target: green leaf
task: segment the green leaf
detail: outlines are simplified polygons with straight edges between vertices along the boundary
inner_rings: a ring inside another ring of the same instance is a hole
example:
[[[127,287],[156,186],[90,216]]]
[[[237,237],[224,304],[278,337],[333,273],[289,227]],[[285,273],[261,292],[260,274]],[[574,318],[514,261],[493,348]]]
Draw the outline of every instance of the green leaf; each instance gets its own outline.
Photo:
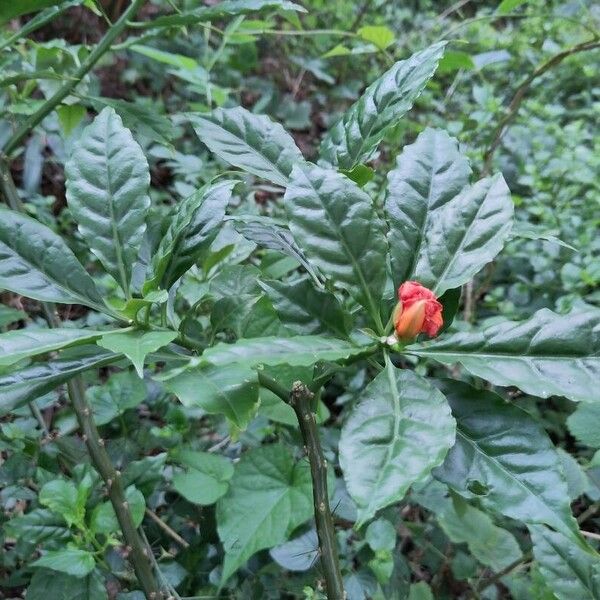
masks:
[[[290,282],[281,282],[274,280],[260,281],[259,283],[271,301],[283,324],[289,329],[296,333],[315,334],[327,330],[342,338],[348,336],[348,317],[337,298],[330,292],[316,288],[310,279],[305,278]]]
[[[291,137],[280,124],[274,122],[267,116],[254,114],[241,107],[226,109],[218,109],[206,114],[188,115],[198,137],[211,151],[225,161],[248,172],[282,186],[286,187],[293,165],[304,161],[303,156]]]
[[[0,417],[24,404],[41,396],[69,380],[76,375],[90,369],[98,368],[119,360],[120,356],[103,352],[96,352],[77,358],[62,359],[46,363],[40,363],[0,376],[0,388],[2,392],[0,399]]]
[[[74,548],[65,548],[59,550],[46,552],[41,558],[32,563],[32,566],[39,567],[44,567],[51,570],[60,572],[74,577],[83,578],[94,570],[95,566],[95,562],[93,554],[85,550]]]
[[[369,545],[373,551],[377,552],[382,550],[387,551],[393,551],[396,545],[397,532],[393,524],[388,520],[381,518],[370,523],[365,532],[365,540]]]
[[[457,141],[440,130],[428,129],[421,133],[414,144],[407,146],[397,160],[397,166],[388,175],[388,184],[385,207],[390,227],[388,238],[392,260],[392,269],[395,285],[407,280],[416,280],[439,295],[468,281],[501,250],[510,231],[513,214],[513,205],[508,188],[501,176],[483,179],[472,186],[467,186],[471,170],[467,159],[459,153]]]
[[[0,25],[14,18],[49,7],[62,4],[61,0],[20,0],[16,3],[4,3],[0,8]]]
[[[106,310],[103,301],[92,280],[63,239],[46,226],[31,218],[0,206],[0,287],[36,300],[70,304],[82,304],[101,311]]]
[[[245,364],[235,365],[226,360],[215,366],[195,367],[182,369],[164,381],[165,388],[179,398],[183,405],[189,407],[199,407],[211,414],[223,414],[240,429],[245,429],[256,410],[258,401],[258,383],[256,373]]]
[[[40,491],[39,497],[39,501],[43,506],[47,506],[50,510],[62,516],[69,525],[78,524],[82,524],[85,516],[85,502],[81,502],[77,487],[72,481],[56,480],[52,480],[44,485]]]
[[[454,441],[455,425],[448,406],[442,393],[422,378],[411,371],[397,369],[388,361],[385,368],[365,389],[342,429],[339,446],[340,462],[349,493],[357,504],[359,527],[374,516],[377,511],[402,499],[411,485],[424,479],[432,469],[440,464]]]
[[[79,123],[83,120],[87,113],[86,108],[78,104],[73,105],[64,105],[60,106],[56,109],[60,124],[65,135],[69,136]]]
[[[91,342],[102,336],[105,332],[86,329],[41,329],[29,328],[9,331],[0,335],[0,366],[9,366],[29,357],[80,344]]]
[[[224,219],[227,206],[231,198],[233,188],[237,182],[233,181],[223,181],[201,189],[178,205],[167,231],[161,241],[152,261],[153,276],[144,286],[145,293],[158,286],[168,289],[195,263],[203,252],[208,250]]]
[[[303,335],[286,338],[276,337],[265,337],[239,340],[233,344],[220,343],[206,350],[200,359],[217,366],[222,366],[234,363],[240,363],[249,367],[264,365],[274,366],[284,364],[295,366],[311,366],[320,361],[340,361],[363,354],[367,355],[373,352],[374,346],[357,346],[349,342],[327,337]]]
[[[221,19],[225,17],[235,16],[263,10],[276,10],[306,12],[306,10],[299,4],[286,0],[222,0],[218,4],[172,15],[163,16],[148,22],[146,27],[174,27],[192,25],[209,21]]]
[[[395,33],[386,26],[363,26],[357,30],[357,34],[365,41],[373,43],[378,49],[382,50],[386,48],[395,41]]]
[[[410,586],[409,592],[407,600],[435,600],[433,594],[429,585],[425,582],[422,581],[417,583],[412,583]]]
[[[467,498],[478,498],[482,506],[528,524],[546,523],[574,539],[578,539],[577,523],[571,514],[566,482],[563,474],[559,457],[545,431],[528,413],[506,402],[494,393],[476,389],[464,383],[445,381],[442,386],[457,421],[457,434],[455,446],[450,450],[443,465],[434,471],[434,476]]]
[[[530,526],[534,556],[539,565],[540,572],[559,600],[597,600],[600,596],[600,557],[594,550],[585,551],[559,532],[553,531],[543,526]]]
[[[123,126],[121,119],[112,108],[106,107],[83,132],[79,141],[65,167],[67,200],[82,236],[104,267],[115,279],[128,296],[133,264],[136,262],[146,226],[145,220],[150,201],[147,193],[150,180],[148,164],[142,150],[133,138],[130,131]]]
[[[275,223],[267,217],[260,218],[247,222],[235,222],[235,227],[238,232],[247,239],[257,244],[262,247],[278,251],[298,261],[304,268],[314,279],[319,279],[314,268],[301,250],[297,245],[290,231],[286,228]]]
[[[411,107],[435,72],[438,63],[444,52],[445,42],[440,42],[397,63],[383,75],[369,86],[355,104],[350,107],[324,138],[321,145],[321,157],[332,164],[346,170],[352,170],[357,164],[369,161],[385,135]]]
[[[28,316],[26,312],[2,304],[0,307],[0,329],[4,328],[7,326],[22,320],[27,320]]]
[[[29,544],[36,545],[52,541],[64,541],[71,538],[71,533],[65,524],[65,520],[55,513],[57,512],[39,508],[31,511],[23,515],[13,518],[4,524],[4,529],[7,536],[24,540],[26,540]]]
[[[119,524],[113,506],[109,500],[100,504],[94,509],[90,522],[90,528],[96,534],[103,534],[108,535],[119,531]],[[139,527],[143,521],[146,505],[144,496],[136,487],[132,485],[125,490],[125,496],[135,527]]]
[[[407,347],[406,352],[434,359],[445,364],[460,363],[470,372],[500,386],[517,386],[525,392],[545,399],[553,395],[564,396],[575,401],[594,402],[597,397],[597,385],[600,375],[600,310],[593,309],[560,315],[547,309],[541,309],[529,320],[521,322],[507,321],[486,327],[480,332],[465,332],[452,335],[427,344]]]
[[[273,547],[285,541],[294,529],[309,519],[312,514],[312,488],[310,474],[305,462],[295,462],[288,448],[278,443],[250,450],[244,454],[237,465],[227,494],[217,503],[217,529],[226,553],[223,567],[222,582],[226,580],[255,553],[262,549]]]
[[[290,228],[296,240],[320,270],[329,276],[333,282],[347,289],[357,301],[367,308],[376,324],[380,324],[380,303],[386,280],[386,259],[387,247],[384,231],[384,223],[377,215],[371,198],[350,179],[334,171],[307,164],[302,167],[294,167],[290,183],[285,193],[284,200]]]
[[[209,505],[214,503],[226,493],[229,487],[229,480],[233,477],[234,471],[233,464],[225,457],[205,452],[198,452],[186,450],[178,450],[175,455],[175,459],[187,469],[183,472],[176,473],[173,477],[173,488],[186,499],[193,503],[203,505]]]
[[[184,55],[166,52],[155,48],[138,44],[134,44],[127,48],[158,62],[186,70],[192,70],[196,69],[200,66],[198,62],[192,58]]]
[[[527,2],[527,0],[502,0],[495,11],[500,14],[507,14],[511,12],[516,8]]]
[[[450,50],[445,52],[444,57],[439,61],[438,74],[446,73],[456,71],[461,69],[466,70],[472,70],[476,68],[473,60],[468,53],[460,51],[452,51]]]
[[[75,577],[63,573],[53,572],[44,569],[37,569],[34,573],[27,591],[27,600],[109,600],[102,576],[96,571],[83,578]]]
[[[173,341],[177,336],[177,332],[173,331],[146,331],[134,330],[121,333],[117,332],[104,336],[97,341],[98,345],[117,354],[124,354],[133,364],[140,378],[143,378],[143,369],[146,356]]]
[[[600,427],[597,426],[600,422],[600,403],[598,404],[579,404],[574,412],[567,418],[567,425],[570,432],[580,443],[593,448],[600,448]]]

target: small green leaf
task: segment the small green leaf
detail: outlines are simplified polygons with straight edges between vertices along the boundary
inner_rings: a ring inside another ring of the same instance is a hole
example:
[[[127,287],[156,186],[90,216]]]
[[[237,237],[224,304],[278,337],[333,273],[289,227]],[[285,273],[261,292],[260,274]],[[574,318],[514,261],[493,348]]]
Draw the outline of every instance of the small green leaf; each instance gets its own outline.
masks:
[[[140,378],[143,378],[143,369],[146,356],[173,341],[177,336],[177,332],[173,331],[145,331],[135,330],[122,333],[114,333],[106,335],[97,341],[98,345],[117,354],[124,354],[133,364]]]
[[[397,533],[393,524],[389,521],[383,518],[373,521],[367,528],[365,534],[365,540],[374,552],[383,550],[390,551],[394,550],[396,543]]]
[[[567,314],[561,315],[545,309],[536,312],[533,317],[523,322],[505,321],[485,328],[479,332],[461,332],[426,344],[407,347],[406,352],[434,359],[444,364],[460,363],[470,372],[499,386],[516,386],[528,393],[545,399],[553,395],[562,396],[581,402],[595,402],[598,396],[597,385],[600,375],[600,310],[592,308],[588,310],[575,310]]]
[[[516,8],[527,2],[527,0],[502,0],[495,11],[500,14],[507,14],[511,12]]]
[[[465,52],[447,50],[439,63],[438,70],[439,74],[451,72],[462,69],[463,70],[471,70],[475,69],[475,63],[469,54]]]
[[[593,448],[600,448],[600,427],[598,426],[600,422],[600,403],[596,404],[579,404],[574,412],[567,418],[567,425],[570,432],[580,443]]]
[[[44,567],[51,570],[60,572],[74,577],[83,578],[94,570],[95,566],[95,562],[93,554],[85,550],[74,548],[66,548],[58,550],[46,552],[41,558],[32,563],[32,566],[39,567]]]
[[[430,587],[426,582],[421,581],[417,583],[412,583],[410,586],[409,592],[407,600],[434,600],[434,597]]]
[[[98,571],[94,571],[85,577],[76,577],[55,571],[49,571],[45,569],[36,569],[27,590],[27,600],[109,600],[103,578]]]
[[[253,114],[241,107],[227,109],[217,109],[208,114],[188,115],[200,140],[215,154],[227,162],[257,176],[283,186],[287,185],[289,176],[294,165],[303,162],[303,157],[290,135],[279,125],[266,116]]]
[[[243,364],[235,365],[226,360],[219,363],[217,367],[212,366],[185,368],[177,372],[164,381],[165,388],[179,398],[183,405],[189,407],[199,407],[211,414],[223,414],[240,429],[244,429],[248,424],[257,407],[258,399],[258,383],[255,371]]]
[[[530,526],[534,556],[539,565],[540,572],[556,596],[560,600],[597,600],[600,596],[600,556],[590,548],[587,552],[567,537],[544,526]]]
[[[86,108],[78,104],[73,105],[64,105],[60,106],[56,109],[63,132],[68,137],[71,133],[84,118],[87,113]]]
[[[438,63],[444,52],[445,42],[440,42],[396,64],[368,87],[358,101],[347,110],[340,120],[332,128],[322,141],[320,154],[323,159],[345,170],[352,170],[357,164],[368,162],[389,129],[394,126],[411,107],[435,72]]]
[[[343,427],[339,444],[340,462],[349,493],[357,504],[359,527],[374,516],[377,511],[402,499],[412,484],[425,478],[433,468],[439,465],[454,442],[455,424],[443,394],[421,377],[410,371],[396,369],[389,361],[385,369],[368,385]]]
[[[121,119],[112,108],[106,107],[85,130],[65,167],[67,200],[82,236],[104,267],[120,285],[128,297],[133,263],[136,262],[146,226],[145,220],[150,201],[147,193],[150,180],[148,163],[140,147],[133,138],[130,131],[124,127]]]
[[[173,457],[187,469],[183,472],[176,473],[173,478],[173,488],[180,494],[192,503],[203,505],[209,505],[214,503],[227,492],[230,480],[234,473],[234,468],[231,462],[224,457],[206,452],[198,452],[186,450],[178,450]]]
[[[273,547],[284,542],[294,529],[309,519],[312,514],[312,489],[310,471],[303,462],[296,463],[288,449],[279,443],[248,450],[236,466],[228,493],[217,502],[217,529],[225,551],[222,579],[223,583],[255,553],[262,549]]]
[[[47,507],[54,512],[62,516],[69,525],[78,524],[82,524],[85,514],[85,508],[78,500],[78,491],[76,486],[72,481],[54,480],[45,484],[40,491],[39,498],[40,504]]]
[[[138,44],[133,44],[127,48],[158,62],[186,70],[192,70],[196,69],[200,66],[197,61],[190,57],[179,54],[171,53],[147,46]]]
[[[119,531],[119,524],[113,506],[109,500],[98,505],[92,513],[90,524],[92,531],[96,534],[103,534],[108,535]],[[132,485],[125,490],[125,496],[133,521],[135,527],[139,527],[143,521],[146,505],[144,496],[136,487]]]
[[[4,529],[7,536],[25,540],[30,544],[35,545],[53,541],[64,541],[70,539],[71,533],[65,524],[65,519],[60,516],[58,512],[40,508],[31,511],[23,515],[13,518],[4,524]]]
[[[395,33],[386,26],[363,26],[357,30],[357,34],[365,41],[373,43],[378,49],[382,50],[386,48],[395,41]]]
[[[46,226],[31,218],[6,208],[0,206],[0,287],[40,301],[86,305],[100,311],[105,310],[104,303],[92,280],[63,239]]]
[[[577,524],[571,513],[567,487],[558,455],[543,428],[524,411],[508,403],[492,392],[476,389],[464,383],[445,380],[442,386],[457,422],[457,436],[455,445],[448,454],[442,466],[434,470],[434,476],[448,485],[466,498],[478,498],[482,506],[528,524],[545,523],[579,541]]]
[[[320,270],[329,276],[334,283],[347,289],[369,312],[376,325],[380,325],[380,303],[386,280],[386,259],[387,247],[383,222],[377,215],[371,198],[352,181],[332,170],[308,164],[294,167],[289,184],[284,195],[284,201],[290,228],[296,240]]]

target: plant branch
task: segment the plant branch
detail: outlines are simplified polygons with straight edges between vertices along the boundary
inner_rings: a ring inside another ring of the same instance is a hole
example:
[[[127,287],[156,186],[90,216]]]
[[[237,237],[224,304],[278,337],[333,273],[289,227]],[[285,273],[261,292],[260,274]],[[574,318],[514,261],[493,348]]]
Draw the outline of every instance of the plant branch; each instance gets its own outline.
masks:
[[[112,44],[121,33],[127,25],[129,20],[135,15],[145,0],[133,0],[128,8],[119,19],[108,31],[69,80],[64,83],[54,95],[50,98],[20,126],[7,142],[3,149],[4,154],[8,155],[15,150],[33,129],[49,114],[73,91],[76,86],[110,48]]]
[[[142,540],[135,526],[124,492],[119,474],[115,469],[105,449],[93,419],[91,408],[86,399],[83,379],[79,375],[67,383],[69,399],[72,405],[92,462],[102,478],[107,488],[108,494],[126,542],[131,551],[131,561],[138,580],[148,600],[157,600],[162,596],[152,570],[150,550]],[[6,161],[0,159],[0,190],[9,206],[17,212],[24,212],[24,207],[18,195]],[[50,328],[60,327],[61,323],[52,303],[41,303]]]
[[[476,588],[476,592],[481,592],[491,586],[499,582],[502,578],[531,560],[533,556],[531,551],[524,553],[522,557],[509,564],[509,565],[489,578],[479,584]]]
[[[530,74],[518,87],[508,107],[505,115],[499,122],[492,135],[491,140],[484,154],[484,166],[482,174],[485,175],[489,174],[493,157],[495,152],[499,146],[506,129],[515,118],[533,82],[555,66],[559,64],[568,57],[578,53],[600,48],[600,41],[595,37],[590,40],[581,43],[564,50],[558,53],[543,63]]]
[[[319,553],[324,573],[327,596],[329,600],[344,600],[346,596],[343,585],[343,581],[339,564],[336,535],[329,500],[327,480],[327,463],[322,450],[319,433],[314,413],[311,408],[313,394],[307,386],[301,382],[295,382],[290,392],[273,379],[259,371],[258,376],[260,385],[271,391],[292,407],[296,415],[309,460],[313,489],[314,510],[317,533],[319,541]]]

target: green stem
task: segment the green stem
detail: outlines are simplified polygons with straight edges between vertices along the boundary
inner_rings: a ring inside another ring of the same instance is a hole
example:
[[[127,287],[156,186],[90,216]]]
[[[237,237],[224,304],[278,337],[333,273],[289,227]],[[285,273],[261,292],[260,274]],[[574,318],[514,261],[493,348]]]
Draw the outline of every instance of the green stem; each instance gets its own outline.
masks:
[[[326,592],[328,600],[342,600],[346,597],[339,562],[336,536],[332,514],[330,509],[327,480],[327,462],[323,454],[315,415],[311,408],[313,394],[307,386],[301,382],[296,382],[289,392],[276,381],[259,371],[258,376],[260,385],[271,391],[292,407],[298,421],[302,438],[308,455],[313,486],[314,513],[319,544],[320,557],[325,579]]]
[[[49,114],[73,91],[76,86],[110,48],[112,44],[121,33],[146,0],[133,0],[128,8],[114,25],[106,33],[102,39],[68,81],[32,115],[22,124],[4,146],[4,154],[8,155],[16,149],[32,130],[36,126]]]

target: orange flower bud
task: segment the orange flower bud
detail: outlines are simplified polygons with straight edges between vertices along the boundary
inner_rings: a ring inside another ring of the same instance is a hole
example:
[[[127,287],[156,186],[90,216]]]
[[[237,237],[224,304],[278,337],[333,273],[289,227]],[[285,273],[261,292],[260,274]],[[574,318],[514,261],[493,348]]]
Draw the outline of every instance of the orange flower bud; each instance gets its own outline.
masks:
[[[402,340],[411,340],[423,331],[430,337],[434,337],[443,324],[442,311],[442,306],[431,290],[414,281],[407,281],[402,284],[398,290],[399,302],[394,310],[393,319],[397,337]]]

